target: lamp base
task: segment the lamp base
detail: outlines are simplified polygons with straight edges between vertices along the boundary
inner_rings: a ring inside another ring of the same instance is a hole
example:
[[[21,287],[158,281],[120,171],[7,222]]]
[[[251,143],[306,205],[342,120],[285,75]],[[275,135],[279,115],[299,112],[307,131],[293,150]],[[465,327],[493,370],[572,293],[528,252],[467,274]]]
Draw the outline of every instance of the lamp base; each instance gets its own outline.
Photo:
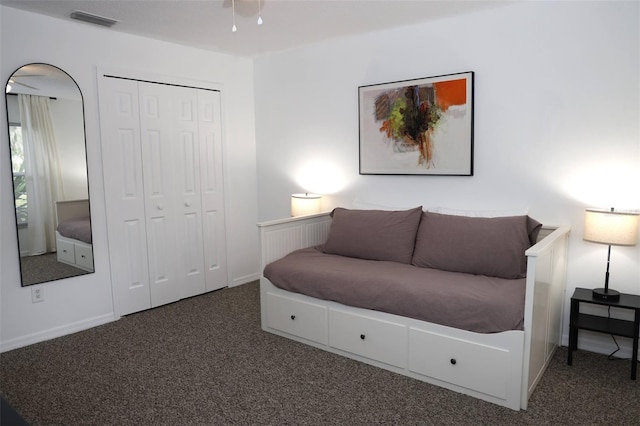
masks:
[[[616,301],[620,299],[620,292],[610,289],[600,288],[596,288],[598,289],[593,289],[592,294],[592,298],[599,300]]]

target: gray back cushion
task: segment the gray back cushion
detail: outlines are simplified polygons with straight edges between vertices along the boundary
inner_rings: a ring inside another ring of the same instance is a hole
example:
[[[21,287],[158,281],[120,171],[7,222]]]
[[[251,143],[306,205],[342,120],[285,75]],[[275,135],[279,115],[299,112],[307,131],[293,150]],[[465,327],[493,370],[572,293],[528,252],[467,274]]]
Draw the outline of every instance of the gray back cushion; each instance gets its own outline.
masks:
[[[490,218],[458,216],[425,212],[422,217],[418,231],[412,264],[421,267],[511,279],[526,277],[526,257],[524,253],[531,245],[530,234],[537,234],[541,224],[525,216],[498,217]]]
[[[342,208],[336,208],[332,213],[332,221],[327,240],[322,249],[325,253],[372,260],[392,261],[409,264],[412,258],[418,226],[420,222],[422,213],[422,207],[417,207],[412,209],[399,211],[367,210],[350,210]]]

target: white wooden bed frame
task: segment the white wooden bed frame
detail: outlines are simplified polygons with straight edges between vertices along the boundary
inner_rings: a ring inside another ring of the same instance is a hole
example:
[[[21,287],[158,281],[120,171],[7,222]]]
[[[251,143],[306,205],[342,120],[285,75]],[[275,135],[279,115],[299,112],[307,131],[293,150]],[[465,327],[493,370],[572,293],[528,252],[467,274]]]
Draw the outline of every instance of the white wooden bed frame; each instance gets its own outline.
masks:
[[[91,272],[94,272],[92,245],[82,241],[62,236],[56,230],[56,239],[57,261],[63,263]],[[55,201],[56,221],[56,227],[61,222],[66,220],[90,216],[89,199],[78,199],[80,200]]]
[[[515,330],[491,334],[477,333],[376,311],[352,307],[283,290],[276,287],[262,275],[260,280],[262,329],[269,332],[366,363],[516,410],[526,409],[528,400],[545,370],[556,348],[560,345],[565,291],[566,262],[569,227],[543,227],[537,243],[526,251],[527,267],[524,331]],[[325,243],[331,221],[328,213],[313,215],[259,223],[262,261],[261,268],[295,250]]]

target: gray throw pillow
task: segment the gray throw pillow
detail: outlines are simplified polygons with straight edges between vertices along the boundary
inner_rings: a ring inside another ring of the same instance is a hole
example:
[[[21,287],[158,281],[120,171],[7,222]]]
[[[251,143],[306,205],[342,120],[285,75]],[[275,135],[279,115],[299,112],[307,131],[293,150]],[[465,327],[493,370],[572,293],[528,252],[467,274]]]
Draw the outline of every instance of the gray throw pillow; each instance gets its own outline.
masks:
[[[526,261],[525,250],[531,246],[530,233],[537,233],[540,224],[525,216],[497,217],[492,218],[457,216],[425,212],[422,216],[417,235],[412,264],[421,267],[511,279],[526,277]]]
[[[414,249],[416,234],[422,213],[422,207],[417,207],[413,209],[398,211],[368,210],[350,210],[342,208],[336,208],[332,213],[332,221],[327,240],[323,247],[323,253],[340,255],[364,259],[391,261],[410,264]]]

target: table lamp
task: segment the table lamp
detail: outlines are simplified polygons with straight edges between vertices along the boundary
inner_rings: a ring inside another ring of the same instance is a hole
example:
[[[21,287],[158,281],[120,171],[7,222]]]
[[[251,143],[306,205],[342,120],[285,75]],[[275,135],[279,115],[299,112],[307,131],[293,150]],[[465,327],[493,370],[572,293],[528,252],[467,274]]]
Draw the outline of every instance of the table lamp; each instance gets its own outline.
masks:
[[[616,212],[612,207],[610,211],[593,209],[586,209],[583,240],[608,245],[607,267],[606,271],[604,288],[597,288],[593,290],[593,299],[615,301],[620,299],[620,293],[614,290],[609,288],[609,270],[611,249],[611,245],[630,246],[635,246],[637,240],[638,220],[639,214],[627,212]]]
[[[291,216],[293,217],[318,213],[320,212],[321,204],[321,195],[315,194],[306,193],[302,194],[291,194]]]

